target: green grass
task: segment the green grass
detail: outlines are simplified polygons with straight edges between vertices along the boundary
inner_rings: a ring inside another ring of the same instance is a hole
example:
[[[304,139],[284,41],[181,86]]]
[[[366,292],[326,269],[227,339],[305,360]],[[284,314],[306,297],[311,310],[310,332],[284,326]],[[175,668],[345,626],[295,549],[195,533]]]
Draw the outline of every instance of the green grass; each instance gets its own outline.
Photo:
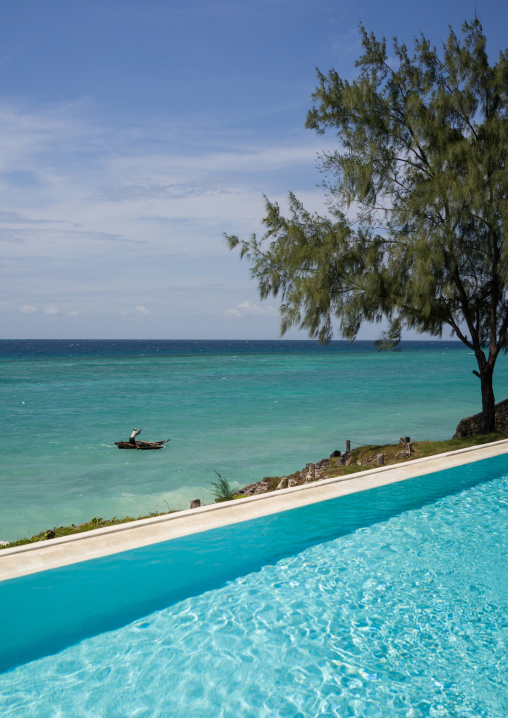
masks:
[[[358,447],[353,452],[353,464],[366,458],[374,458],[380,453],[385,453],[385,464],[393,464],[462,449],[474,446],[479,446],[488,443],[508,438],[508,433],[502,433],[497,432],[486,435],[477,435],[442,441],[428,441],[414,442],[412,445],[412,455],[408,458],[399,458],[398,453],[406,447],[400,444],[391,444],[380,446],[373,445]],[[355,470],[372,468],[372,464],[360,468],[357,464]]]
[[[97,529],[131,522],[145,518],[149,518],[170,513],[174,513],[174,511],[164,511],[162,512],[153,512],[145,516],[133,517],[129,516],[121,518],[114,517],[110,519],[105,519],[100,517],[96,517],[85,523],[78,525],[63,526],[43,531],[29,538],[25,538],[14,541],[4,546],[0,546],[0,550],[37,542],[41,542],[53,538],[57,538],[81,533]]]
[[[384,453],[384,466],[393,465],[417,459],[474,446],[478,446],[488,443],[508,438],[508,433],[495,432],[487,435],[475,435],[461,438],[442,441],[424,441],[412,443],[412,452],[410,457],[399,457],[398,453],[405,450],[405,444],[367,445],[357,447],[351,451],[351,462],[349,466],[342,466],[337,459],[331,459],[329,464],[321,473],[320,479],[344,476],[372,469],[377,466],[376,458],[379,453]],[[276,489],[282,477],[266,477],[269,481],[269,490],[272,491]],[[302,483],[302,472],[297,472],[287,475],[288,479],[294,478],[298,483]],[[361,462],[370,459],[370,463],[361,466]]]

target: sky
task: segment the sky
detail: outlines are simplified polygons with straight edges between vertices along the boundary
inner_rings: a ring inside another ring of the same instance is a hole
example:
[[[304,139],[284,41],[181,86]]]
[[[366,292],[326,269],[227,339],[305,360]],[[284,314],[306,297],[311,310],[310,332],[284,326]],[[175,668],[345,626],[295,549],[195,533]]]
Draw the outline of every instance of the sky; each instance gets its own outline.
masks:
[[[484,27],[492,60],[507,46],[508,4],[505,0],[259,0],[0,0],[0,338],[274,339],[279,336],[278,299],[260,300],[247,263],[226,248],[223,232],[246,237],[261,231],[265,195],[284,206],[290,189],[312,210],[325,210],[317,154],[336,145],[333,134],[317,135],[304,127],[316,83],[316,67],[326,73],[332,66],[344,77],[352,80],[361,48],[358,27],[361,22],[378,36],[397,37],[409,44],[420,31],[438,45],[447,37],[449,24],[458,32],[463,21],[478,15]],[[375,338],[380,327],[366,326],[358,338]],[[307,338],[295,329],[286,338]]]

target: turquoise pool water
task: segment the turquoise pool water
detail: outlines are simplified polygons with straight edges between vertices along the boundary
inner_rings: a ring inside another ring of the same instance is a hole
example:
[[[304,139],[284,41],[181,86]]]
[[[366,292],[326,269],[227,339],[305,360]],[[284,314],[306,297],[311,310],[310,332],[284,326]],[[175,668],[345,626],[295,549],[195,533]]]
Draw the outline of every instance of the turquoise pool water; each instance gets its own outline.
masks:
[[[356,716],[404,717],[437,716],[503,718],[508,714],[506,612],[508,600],[507,550],[508,468],[505,456],[365,492],[61,570],[0,583],[5,639],[0,648],[5,668],[32,654],[41,656],[0,675],[0,714],[11,716],[170,716],[181,717],[222,716],[269,717]],[[67,618],[78,624],[73,633]]]

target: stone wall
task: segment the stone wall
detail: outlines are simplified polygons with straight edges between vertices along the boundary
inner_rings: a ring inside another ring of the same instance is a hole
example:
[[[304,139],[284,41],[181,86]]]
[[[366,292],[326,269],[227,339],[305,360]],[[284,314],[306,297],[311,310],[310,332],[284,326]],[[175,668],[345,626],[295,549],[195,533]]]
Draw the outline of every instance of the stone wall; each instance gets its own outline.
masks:
[[[482,413],[481,412],[472,416],[462,419],[457,426],[456,432],[452,438],[460,438],[462,437],[481,433],[480,429]],[[496,404],[495,411],[496,431],[503,432],[508,432],[508,399]]]

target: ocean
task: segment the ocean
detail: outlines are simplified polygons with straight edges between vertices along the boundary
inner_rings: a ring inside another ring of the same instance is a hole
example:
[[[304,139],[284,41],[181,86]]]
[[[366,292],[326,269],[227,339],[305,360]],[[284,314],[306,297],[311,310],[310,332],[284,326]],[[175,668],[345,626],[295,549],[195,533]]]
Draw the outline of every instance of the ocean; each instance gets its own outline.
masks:
[[[0,344],[0,404],[3,409],[0,490],[0,540],[15,540],[56,526],[82,523],[94,517],[132,516],[187,507],[192,498],[212,503],[211,483],[219,472],[237,487],[272,475],[282,476],[329,455],[334,449],[344,450],[347,438],[355,444],[397,442],[402,435],[418,440],[451,438],[460,419],[481,409],[479,380],[470,373],[476,366],[474,355],[459,342],[403,342],[401,352],[378,353],[371,342],[334,342],[322,348],[312,341],[2,340]],[[163,450],[147,452],[118,450],[113,442],[128,439],[133,427],[144,428],[139,440],[172,439]],[[495,376],[496,401],[508,397],[508,363],[503,355],[498,361]]]

